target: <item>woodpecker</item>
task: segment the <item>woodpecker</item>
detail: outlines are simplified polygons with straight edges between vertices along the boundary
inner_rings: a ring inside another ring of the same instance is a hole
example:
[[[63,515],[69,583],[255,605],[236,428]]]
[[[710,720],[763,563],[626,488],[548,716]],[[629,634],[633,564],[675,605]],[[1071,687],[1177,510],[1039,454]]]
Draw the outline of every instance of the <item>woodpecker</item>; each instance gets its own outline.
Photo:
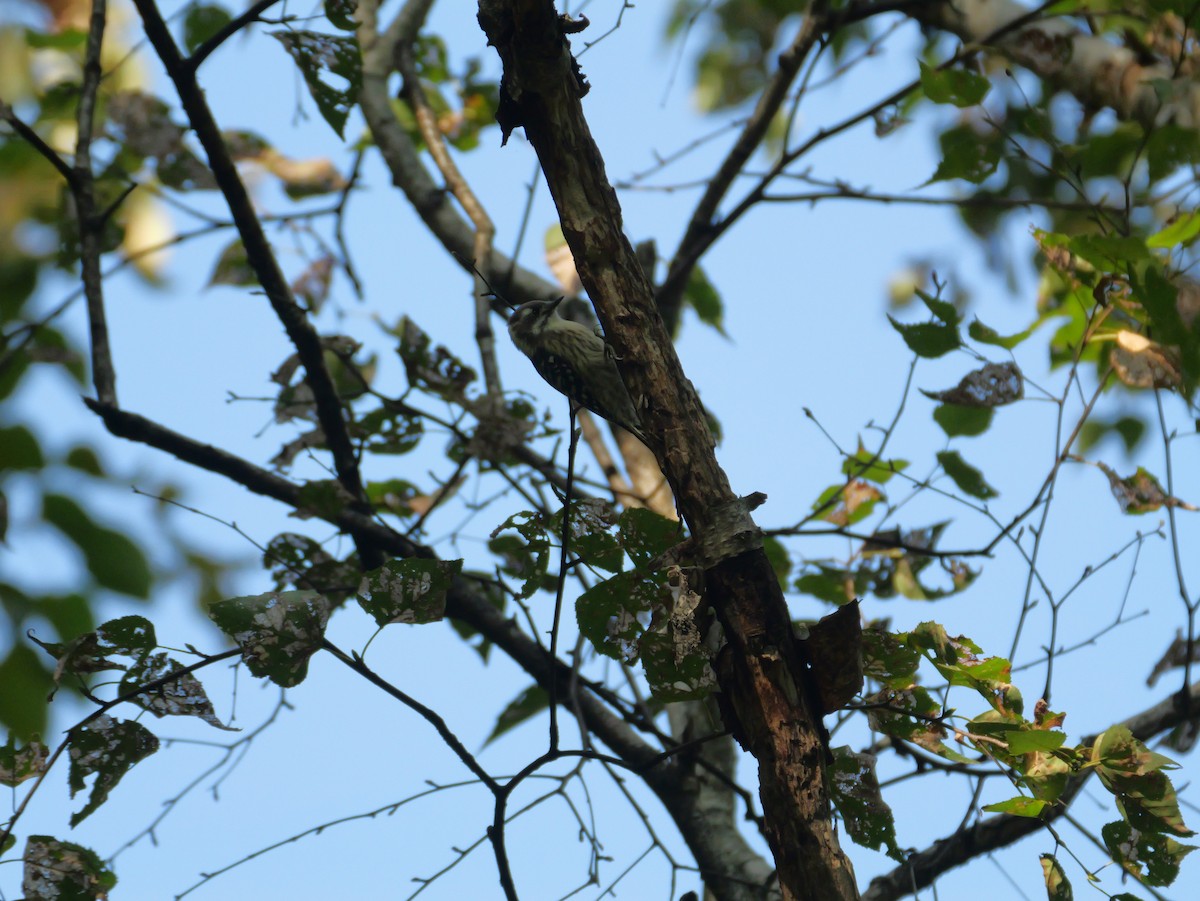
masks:
[[[514,311],[508,322],[508,331],[516,347],[529,358],[538,372],[547,383],[572,401],[631,433],[647,445],[636,407],[622,379],[611,350],[602,338],[582,325],[558,316],[557,308],[564,298],[559,297],[553,300],[526,302]]]

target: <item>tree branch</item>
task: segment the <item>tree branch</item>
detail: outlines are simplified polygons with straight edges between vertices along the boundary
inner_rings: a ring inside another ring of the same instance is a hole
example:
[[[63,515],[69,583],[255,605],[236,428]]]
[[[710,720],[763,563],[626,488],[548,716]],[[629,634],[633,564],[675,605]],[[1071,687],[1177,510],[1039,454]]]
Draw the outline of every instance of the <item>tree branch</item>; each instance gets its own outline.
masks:
[[[412,109],[419,129],[429,151],[448,188],[468,215],[474,227],[472,261],[487,261],[491,256],[495,228],[490,217],[451,157],[436,119],[420,82],[412,52],[412,43],[430,5],[429,0],[411,0],[401,15],[411,22],[411,33],[404,33],[396,46],[395,59],[403,80],[403,91]],[[494,336],[490,322],[490,307],[487,299],[488,289],[482,278],[473,272],[475,324],[475,337],[479,348],[485,383],[489,397],[496,404],[500,403],[502,388],[494,347]]]
[[[643,423],[706,565],[707,599],[718,612],[728,643],[717,663],[727,726],[760,763],[760,793],[784,898],[841,899],[858,897],[852,871],[833,830],[825,777],[825,753],[815,690],[792,634],[787,608],[747,504],[735,496],[715,458],[702,406],[685,376],[637,256],[623,232],[621,211],[582,111],[581,98],[587,86],[572,56],[553,3],[543,0],[479,0],[479,21],[504,65],[499,120],[505,133],[522,126],[539,157],[577,268],[616,354],[621,374],[641,406]],[[723,880],[712,885],[718,894],[727,887]]]
[[[194,73],[210,55],[226,41],[240,30],[257,21],[264,12],[281,0],[258,0],[249,9],[229,22],[199,46],[184,63]]]
[[[789,47],[780,55],[777,69],[756,103],[755,109],[726,157],[708,182],[708,186],[695,208],[665,278],[656,295],[657,303],[670,332],[674,333],[682,303],[683,293],[698,256],[695,251],[712,225],[720,203],[764,138],[774,118],[786,99],[792,83],[810,52],[824,32],[828,1],[821,0],[811,5],[798,32]]]
[[[391,104],[388,79],[395,68],[396,52],[402,42],[413,40],[431,0],[415,0],[404,7],[384,33],[379,34],[377,18],[380,0],[360,0],[357,10],[359,24],[358,37],[363,59],[363,80],[358,101],[377,146],[396,186],[400,188],[431,233],[467,272],[472,263],[515,303],[555,296],[560,292],[556,285],[530,272],[493,249],[487,259],[475,258],[475,230],[457,211],[446,190],[431,178],[409,136],[400,125]]]
[[[1093,772],[1085,769],[1070,780],[1058,803],[1048,808],[1040,818],[1021,817],[1002,814],[994,815],[958,831],[911,855],[905,863],[874,879],[861,901],[895,901],[932,884],[936,878],[949,870],[1008,845],[1036,832],[1063,815]],[[1194,717],[1194,706],[1200,699],[1200,682],[1192,684],[1185,695],[1174,694],[1148,709],[1132,716],[1118,724],[1127,727],[1137,739],[1145,743],[1158,734]],[[1083,738],[1082,745],[1093,744],[1097,736]]]
[[[102,75],[100,57],[106,23],[106,0],[93,0],[83,68],[83,77],[76,120],[78,129],[74,166],[74,178],[68,180],[75,206],[79,230],[81,276],[87,305],[93,381],[99,401],[116,404],[115,375],[106,319],[100,264],[102,249],[100,237],[106,217],[97,215],[91,156],[91,148],[98,91]]]
[[[243,183],[195,76],[195,71],[182,56],[153,0],[133,0],[142,18],[147,37],[162,61],[175,87],[190,123],[206,153],[216,182],[225,198],[247,254],[247,259],[305,368],[306,380],[313,394],[317,417],[332,457],[339,481],[354,499],[359,514],[369,512],[355,453],[347,431],[342,404],[325,364],[320,337],[294,299],[289,285],[279,266]],[[375,568],[383,562],[378,550],[365,543],[359,543],[358,552],[365,568]]]
[[[1136,51],[1116,44],[1107,38],[1085,33],[1062,16],[1029,22],[1031,9],[1011,0],[944,0],[905,7],[903,12],[924,25],[947,30],[967,42],[987,44],[1016,63],[1032,71],[1052,85],[1069,91],[1087,108],[1111,107],[1119,118],[1137,121],[1146,126],[1173,123],[1189,129],[1200,125],[1200,85],[1192,74],[1180,76],[1169,62],[1142,63]],[[1051,4],[1044,3],[1037,10],[1043,10]]]

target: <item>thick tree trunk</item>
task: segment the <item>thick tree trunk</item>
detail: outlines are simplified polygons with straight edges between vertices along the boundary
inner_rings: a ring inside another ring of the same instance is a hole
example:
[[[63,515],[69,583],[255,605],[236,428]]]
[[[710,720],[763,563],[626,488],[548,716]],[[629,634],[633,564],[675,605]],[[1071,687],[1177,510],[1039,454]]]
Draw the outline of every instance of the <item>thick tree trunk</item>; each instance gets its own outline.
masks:
[[[620,208],[579,102],[587,89],[564,36],[576,25],[558,16],[551,0],[479,0],[479,20],[505,66],[499,122],[506,133],[521,126],[537,153],[582,281],[592,299],[631,393],[643,404],[642,418],[707,573],[707,598],[722,623],[728,644],[717,663],[724,712],[735,735],[760,764],[760,794],[784,899],[857,899],[852,869],[840,849],[833,826],[825,776],[826,748],[808,672],[792,634],[787,608],[746,503],[734,494],[715,457],[698,398],[684,374],[664,325],[653,304],[651,288],[624,233]]]

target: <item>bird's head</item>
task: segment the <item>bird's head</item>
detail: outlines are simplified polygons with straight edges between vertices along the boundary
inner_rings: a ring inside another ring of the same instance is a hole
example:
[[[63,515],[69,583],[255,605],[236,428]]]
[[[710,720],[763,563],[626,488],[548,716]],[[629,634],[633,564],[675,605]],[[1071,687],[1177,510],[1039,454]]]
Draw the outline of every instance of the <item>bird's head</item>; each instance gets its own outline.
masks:
[[[508,322],[508,329],[512,339],[519,349],[527,353],[528,349],[551,324],[552,320],[557,316],[556,309],[564,298],[559,297],[552,300],[526,302],[518,307],[512,314]]]

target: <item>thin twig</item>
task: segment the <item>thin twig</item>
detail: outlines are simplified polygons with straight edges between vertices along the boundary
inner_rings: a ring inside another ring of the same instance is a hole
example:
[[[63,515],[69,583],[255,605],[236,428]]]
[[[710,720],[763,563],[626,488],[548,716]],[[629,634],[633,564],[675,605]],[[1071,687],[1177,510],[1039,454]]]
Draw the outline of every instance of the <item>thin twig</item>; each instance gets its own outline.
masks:
[[[249,9],[229,22],[199,46],[184,63],[194,72],[199,68],[208,57],[227,40],[239,31],[258,20],[262,13],[281,0],[258,0]]]

